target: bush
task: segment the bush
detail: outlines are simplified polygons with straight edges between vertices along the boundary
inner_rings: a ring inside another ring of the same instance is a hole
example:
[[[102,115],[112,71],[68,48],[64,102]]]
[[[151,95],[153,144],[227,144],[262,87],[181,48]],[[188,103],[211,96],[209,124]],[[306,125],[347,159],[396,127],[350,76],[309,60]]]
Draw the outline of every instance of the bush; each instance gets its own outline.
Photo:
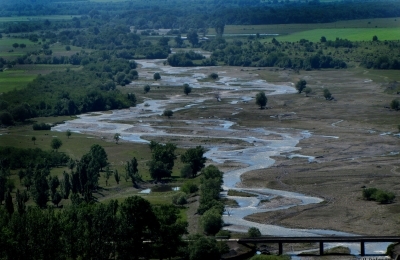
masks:
[[[363,190],[363,198],[367,200],[373,200],[378,202],[382,204],[386,204],[391,203],[393,202],[395,198],[395,194],[391,192],[386,191],[377,189],[375,188],[367,188]]]
[[[374,195],[374,200],[382,204],[385,204],[392,203],[395,198],[395,197],[394,193],[386,191],[380,190],[378,190]]]
[[[375,188],[367,188],[363,190],[363,198],[367,200],[374,200],[374,195],[378,190]]]
[[[178,205],[183,205],[187,203],[186,194],[182,192],[178,192],[180,193],[175,194],[172,199],[173,204]]]
[[[217,233],[218,233],[222,226],[223,225],[222,216],[219,211],[215,209],[211,209],[207,211],[206,211],[201,218],[201,224],[203,229],[206,234],[213,235]]]
[[[254,227],[250,227],[252,228],[249,228],[247,233],[249,237],[253,238],[260,237],[261,235],[261,233],[259,229]]]
[[[390,108],[393,109],[398,110],[400,106],[400,102],[398,100],[394,99],[395,100],[392,100],[390,104]]]
[[[217,73],[211,73],[209,76],[209,78],[214,79],[214,80],[218,78],[219,77]]]
[[[49,130],[51,129],[51,125],[50,125],[43,123],[34,123],[33,126],[33,130]]]
[[[195,184],[191,182],[186,182],[182,185],[181,190],[181,191],[187,193],[185,194],[189,194],[194,193],[198,191],[198,186]]]

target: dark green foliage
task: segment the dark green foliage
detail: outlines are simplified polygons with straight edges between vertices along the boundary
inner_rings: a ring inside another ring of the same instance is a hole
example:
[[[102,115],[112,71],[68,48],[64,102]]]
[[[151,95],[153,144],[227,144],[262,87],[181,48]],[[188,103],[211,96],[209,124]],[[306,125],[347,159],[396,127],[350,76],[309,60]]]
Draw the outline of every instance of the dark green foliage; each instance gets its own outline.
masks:
[[[58,207],[58,205],[62,199],[62,197],[59,192],[55,192],[52,196],[52,200],[51,198],[53,204],[57,207]]]
[[[207,158],[203,156],[206,151],[202,146],[196,146],[198,147],[188,149],[181,157],[181,161],[186,164],[190,165],[191,169],[192,177],[195,177],[197,173],[198,172],[202,169],[204,168]]]
[[[179,52],[172,55],[167,59],[169,65],[173,66],[174,67],[188,67],[196,65],[192,62],[195,60],[205,60],[205,57],[202,55],[193,51],[189,51],[187,52]],[[212,63],[208,66],[213,65]]]
[[[181,170],[180,171],[180,176],[183,178],[191,178],[192,176],[192,168],[190,164],[184,164]]]
[[[11,215],[14,213],[14,205],[12,201],[12,197],[10,191],[7,191],[5,195],[5,207],[8,213]]]
[[[152,154],[152,160],[148,163],[149,167],[149,171],[152,178],[156,180],[159,180],[163,178],[170,177],[172,172],[172,169],[174,165],[174,161],[176,157],[175,153],[176,147],[173,143],[168,143],[165,145],[152,141],[151,140],[150,147]]]
[[[32,127],[33,127],[33,130],[49,130],[51,129],[51,125],[49,125],[45,123],[34,123]]]
[[[47,152],[40,149],[41,148],[30,149],[26,149],[10,147],[0,147],[0,158],[2,158],[2,165],[7,168],[14,169],[27,168],[31,165],[42,164],[44,161],[52,167],[62,165],[66,165],[69,160],[69,158],[66,154],[62,153]]]
[[[117,184],[119,184],[120,178],[119,174],[117,169],[115,169],[114,174],[114,178]]]
[[[373,200],[378,202],[382,204],[385,204],[392,203],[395,198],[395,194],[391,192],[386,191],[377,189],[375,188],[364,188],[362,194],[363,194],[363,198],[367,200]]]
[[[100,69],[95,65],[91,65],[94,67],[84,71],[53,72],[45,76],[39,76],[29,84],[27,88],[6,93],[1,96],[0,100],[6,100],[9,104],[7,109],[0,112],[4,118],[1,118],[3,123],[11,124],[10,119],[5,112],[9,113],[14,121],[23,121],[34,116],[65,115],[72,115],[85,112],[124,108],[136,105],[136,99],[129,99],[121,94],[118,90],[114,90],[110,82],[103,84],[98,76],[91,69],[95,70]],[[116,71],[123,70],[125,65],[121,64],[121,68],[116,68]],[[20,104],[21,100],[26,103]],[[131,64],[127,62],[125,66]],[[117,66],[115,63],[110,65]]]
[[[58,138],[53,138],[51,142],[51,148],[56,151],[62,146],[62,141]]]
[[[249,228],[247,233],[248,237],[252,238],[256,238],[261,236],[261,233],[259,229],[254,227],[251,227]]]
[[[63,174],[63,178],[60,183],[60,188],[63,199],[68,199],[71,189],[70,175],[64,171]]]
[[[199,41],[197,32],[194,30],[192,30],[187,33],[187,37],[188,41],[192,44],[192,47],[198,46],[197,45]]]
[[[160,73],[156,72],[155,74],[154,72],[153,79],[157,81],[157,80],[161,79],[161,77]]]
[[[156,255],[154,256],[160,259],[166,258],[170,258],[177,255],[180,248],[184,246],[184,242],[182,240],[182,235],[187,233],[187,222],[179,221],[179,210],[175,206],[169,205],[162,205],[153,207],[153,210],[158,220],[159,229],[156,231],[155,238],[154,248]]]
[[[203,260],[205,259],[210,260],[219,260],[220,258],[220,252],[215,239],[199,235],[193,235],[188,237],[189,243],[187,249],[188,260]]]
[[[307,82],[305,80],[301,80],[297,82],[295,86],[299,94],[300,93],[306,88]]]
[[[328,89],[324,89],[323,92],[324,98],[327,100],[331,100],[332,98],[332,96],[329,90]]]
[[[173,111],[171,110],[164,110],[163,115],[163,116],[167,116],[169,119],[172,115],[173,117]]]
[[[187,95],[191,93],[192,89],[193,88],[188,85],[190,84],[185,84],[183,85],[184,89],[183,89],[185,94]]]
[[[6,184],[8,176],[9,175],[7,170],[3,167],[0,170],[0,206],[5,198],[5,194],[7,190]]]
[[[399,110],[400,106],[400,102],[396,99],[393,99],[390,104],[390,108],[392,109]]]
[[[134,187],[137,187],[138,182],[142,180],[142,179],[138,172],[138,163],[136,158],[134,157],[131,161],[127,161],[127,163],[125,167],[126,174],[131,180]]]
[[[223,183],[223,174],[215,165],[210,165],[202,170],[202,174],[200,190],[200,204],[198,210],[198,214],[203,214],[207,211],[213,208],[219,212],[222,216],[224,209],[224,205],[219,200],[219,195],[222,183]]]
[[[219,77],[217,73],[212,73],[209,75],[209,79],[210,78],[215,80]]]
[[[306,87],[304,90],[304,94],[305,92],[307,98],[308,95],[309,94],[312,92],[312,89],[309,87]]]
[[[31,191],[32,198],[38,207],[42,208],[46,207],[49,196],[49,186],[46,178],[47,178],[48,174],[46,170],[45,169],[43,170],[37,170],[34,175],[33,183]]]
[[[145,85],[143,89],[144,89],[144,92],[145,94],[149,92],[150,90],[150,85]]]
[[[93,144],[95,145],[92,145],[89,152],[92,158],[95,162],[97,164],[100,166],[100,170],[102,170],[102,168],[107,166],[108,164],[108,157],[103,147],[97,144]]]
[[[203,229],[206,234],[211,235],[215,235],[221,228],[223,224],[222,217],[221,213],[216,209],[210,209],[203,213],[203,214],[201,218],[201,224]]]
[[[187,194],[189,194],[194,193],[198,191],[198,186],[195,184],[189,181],[187,181],[182,185],[180,190],[186,193]]]
[[[186,204],[187,202],[186,194],[182,192],[178,192],[180,193],[176,193],[173,197],[172,200],[173,204],[181,206],[182,205]]]
[[[259,107],[260,105],[260,109],[264,108],[266,105],[268,100],[264,92],[262,91],[258,93],[257,92],[256,99],[256,103]]]
[[[156,230],[159,228],[159,224],[149,202],[138,196],[134,197],[129,197],[121,204],[119,212],[120,213],[118,229],[117,251],[119,252],[119,258],[124,259],[137,259],[140,257],[148,256],[150,253],[150,243],[143,244],[142,241],[155,239]]]

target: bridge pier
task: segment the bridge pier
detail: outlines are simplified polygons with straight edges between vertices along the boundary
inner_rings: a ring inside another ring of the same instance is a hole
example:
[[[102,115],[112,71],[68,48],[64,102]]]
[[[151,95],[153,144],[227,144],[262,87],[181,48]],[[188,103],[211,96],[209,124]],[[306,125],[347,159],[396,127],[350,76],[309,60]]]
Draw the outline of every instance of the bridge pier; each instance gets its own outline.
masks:
[[[360,254],[361,256],[365,256],[365,245],[364,241],[360,241]]]
[[[283,243],[281,242],[279,242],[279,246],[278,255],[282,255],[283,253]]]
[[[323,241],[320,241],[319,244],[319,254],[322,255],[324,254],[324,246]]]

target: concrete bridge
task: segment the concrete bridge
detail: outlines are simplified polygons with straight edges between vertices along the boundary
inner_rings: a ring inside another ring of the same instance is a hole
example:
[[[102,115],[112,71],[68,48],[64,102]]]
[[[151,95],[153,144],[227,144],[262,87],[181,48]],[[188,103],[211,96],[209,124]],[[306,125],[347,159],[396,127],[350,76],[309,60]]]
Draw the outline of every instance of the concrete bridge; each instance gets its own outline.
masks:
[[[242,238],[237,240],[237,242],[242,244],[253,243],[278,243],[279,247],[279,255],[283,254],[283,243],[319,243],[319,251],[320,255],[324,255],[324,243],[360,243],[360,255],[363,256],[365,255],[365,243],[391,242],[400,242],[400,236],[340,236],[318,237],[271,237],[263,236],[256,238]]]

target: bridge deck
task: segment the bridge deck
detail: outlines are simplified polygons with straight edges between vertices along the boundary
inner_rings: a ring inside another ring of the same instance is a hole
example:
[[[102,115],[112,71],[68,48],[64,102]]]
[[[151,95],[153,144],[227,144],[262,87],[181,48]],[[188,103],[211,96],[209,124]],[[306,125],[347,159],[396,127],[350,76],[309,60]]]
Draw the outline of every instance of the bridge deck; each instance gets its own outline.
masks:
[[[318,237],[270,237],[262,236],[264,237],[252,238],[242,238],[238,240],[238,243],[279,243],[279,254],[283,254],[283,243],[319,243],[319,247],[320,255],[323,255],[324,251],[324,243],[330,242],[353,243],[360,243],[360,255],[363,256],[365,255],[365,243],[391,242],[400,242],[400,236],[340,236]]]

